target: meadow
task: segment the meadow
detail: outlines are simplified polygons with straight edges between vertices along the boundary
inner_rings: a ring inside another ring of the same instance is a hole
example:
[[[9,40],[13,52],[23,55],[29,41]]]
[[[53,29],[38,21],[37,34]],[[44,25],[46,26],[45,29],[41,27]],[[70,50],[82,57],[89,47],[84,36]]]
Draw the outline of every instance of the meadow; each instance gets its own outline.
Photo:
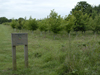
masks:
[[[76,32],[71,32],[69,40],[67,32],[63,31],[58,34],[57,34],[55,39],[53,38],[54,34],[51,32],[43,33],[41,36],[39,30],[34,31],[33,35],[31,31],[24,30],[18,31],[20,30],[14,30],[8,25],[2,25],[1,23],[0,28],[0,75],[100,75],[100,35],[99,33],[95,35],[90,31],[88,31],[84,34],[83,34],[80,32],[79,31],[77,37],[75,33]],[[18,46],[17,45],[16,50],[17,70],[14,71],[12,68],[12,56],[11,37],[11,33],[18,33],[21,32],[27,32],[28,34],[28,57],[29,67],[27,68],[25,68],[24,57],[24,46]]]

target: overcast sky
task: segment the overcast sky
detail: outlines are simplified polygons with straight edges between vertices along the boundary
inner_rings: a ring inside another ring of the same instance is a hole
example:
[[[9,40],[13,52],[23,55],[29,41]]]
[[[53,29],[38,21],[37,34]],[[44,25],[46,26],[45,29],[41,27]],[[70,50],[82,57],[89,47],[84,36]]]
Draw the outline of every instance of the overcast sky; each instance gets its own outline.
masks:
[[[27,19],[31,16],[33,17],[31,18],[42,19],[46,17],[50,14],[51,10],[55,9],[55,10],[59,15],[64,16],[69,14],[73,7],[74,8],[76,6],[77,2],[84,1],[82,0],[0,0],[0,17],[8,17],[6,18],[11,19],[13,18],[18,19],[19,17],[23,17],[24,19],[25,15]],[[83,0],[92,5],[96,5],[96,6],[100,4],[100,0]]]

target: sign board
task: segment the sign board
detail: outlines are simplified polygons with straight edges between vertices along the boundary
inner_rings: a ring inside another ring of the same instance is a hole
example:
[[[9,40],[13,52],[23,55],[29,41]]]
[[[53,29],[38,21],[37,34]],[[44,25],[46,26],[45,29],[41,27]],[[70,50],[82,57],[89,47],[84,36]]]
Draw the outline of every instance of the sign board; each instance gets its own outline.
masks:
[[[13,46],[22,45],[27,45],[28,41],[27,37],[27,33],[12,33],[12,44]]]
[[[16,70],[16,46],[19,45],[24,45],[24,54],[25,62],[25,66],[28,67],[28,34],[26,33],[12,33],[11,35],[12,39],[11,37],[12,41],[12,52],[13,66],[13,70]]]

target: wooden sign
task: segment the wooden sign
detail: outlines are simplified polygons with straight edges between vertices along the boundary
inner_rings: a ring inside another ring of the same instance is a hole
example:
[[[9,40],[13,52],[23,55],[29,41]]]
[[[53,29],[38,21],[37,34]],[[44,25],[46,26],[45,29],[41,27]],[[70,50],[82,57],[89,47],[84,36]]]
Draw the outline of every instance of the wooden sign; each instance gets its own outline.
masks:
[[[25,62],[25,66],[28,67],[28,34],[26,33],[13,33],[11,34],[12,40],[12,51],[13,65],[13,70],[16,70],[16,46],[19,45],[24,45],[24,52]]]
[[[12,33],[12,44],[13,46],[22,45],[27,45],[28,43],[27,37],[27,33]]]

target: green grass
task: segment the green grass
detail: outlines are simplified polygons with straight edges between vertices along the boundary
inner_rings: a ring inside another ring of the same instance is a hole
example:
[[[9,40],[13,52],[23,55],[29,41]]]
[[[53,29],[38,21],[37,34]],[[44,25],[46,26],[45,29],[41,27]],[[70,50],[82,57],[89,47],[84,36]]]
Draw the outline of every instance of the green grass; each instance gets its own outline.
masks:
[[[95,37],[91,32],[87,32],[83,35],[79,32],[77,37],[76,38],[75,33],[71,33],[70,44],[70,46],[69,46],[69,42],[68,35],[66,35],[66,32],[62,31],[61,33],[57,35],[55,41],[53,38],[53,33],[51,32],[47,32],[46,35],[44,33],[41,37],[39,30],[35,31],[33,35],[29,30],[28,33],[28,51],[29,67],[27,68],[25,68],[24,59],[24,46],[17,46],[16,49],[17,65],[17,69],[16,71],[12,70],[12,55],[11,38],[11,33],[19,32],[17,31],[19,30],[15,31],[9,26],[7,25],[0,25],[0,75],[100,75],[100,35],[98,35]],[[26,32],[28,31],[24,30],[20,32]]]

